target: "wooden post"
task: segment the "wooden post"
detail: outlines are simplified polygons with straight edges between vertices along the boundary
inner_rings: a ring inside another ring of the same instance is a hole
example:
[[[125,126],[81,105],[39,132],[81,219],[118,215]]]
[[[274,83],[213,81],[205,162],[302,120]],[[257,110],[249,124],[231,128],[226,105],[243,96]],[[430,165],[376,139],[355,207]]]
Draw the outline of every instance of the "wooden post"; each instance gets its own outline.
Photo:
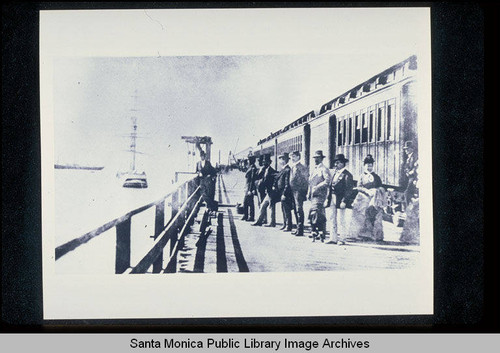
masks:
[[[328,165],[327,163],[328,168],[332,169],[334,167],[333,163],[334,157],[335,159],[337,140],[337,120],[335,115],[334,114],[329,117],[328,130]]]
[[[154,239],[156,239],[160,234],[163,230],[164,226],[164,218],[165,204],[165,200],[164,200],[157,205],[156,204],[155,217],[155,224]],[[153,273],[160,273],[162,269],[163,263],[163,251],[162,249],[161,255],[157,258],[153,264]]]
[[[173,219],[176,215],[179,209],[179,193],[180,192],[176,191],[171,194],[171,219]]]
[[[131,218],[127,218],[126,220],[116,225],[116,245],[115,268],[115,273],[118,274],[124,273],[130,266],[130,259],[131,247],[130,249],[131,241]]]
[[[304,136],[303,143],[304,159],[306,166],[309,167],[310,165],[310,157],[311,153],[310,148],[310,138],[311,134],[310,125],[305,123],[304,128]]]
[[[166,269],[165,269],[164,273],[174,273],[176,272],[177,262],[177,256],[178,255],[174,254],[174,249],[177,241],[177,237],[178,231],[176,224],[170,231],[169,237],[170,239],[170,250],[169,252],[171,260],[167,265]],[[176,255],[173,257],[172,259],[172,255]]]
[[[274,169],[277,170],[278,170],[278,142],[276,137],[274,140]]]

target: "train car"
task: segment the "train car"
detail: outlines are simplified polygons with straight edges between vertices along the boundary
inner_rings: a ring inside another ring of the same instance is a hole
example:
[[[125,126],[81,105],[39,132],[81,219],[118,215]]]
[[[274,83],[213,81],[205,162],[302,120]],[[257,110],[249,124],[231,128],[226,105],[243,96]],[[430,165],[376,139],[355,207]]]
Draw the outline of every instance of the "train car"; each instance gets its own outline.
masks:
[[[310,153],[310,131],[308,121],[316,116],[314,111],[311,111],[293,122],[284,127],[276,138],[275,145],[276,143],[276,151],[277,155],[281,155],[283,153],[291,153],[298,150],[301,154],[301,163],[305,165],[309,165]]]
[[[375,160],[374,170],[382,179],[383,184],[388,188],[400,189],[404,183],[404,176],[402,171],[404,159],[403,148],[404,142],[410,140],[417,144],[417,113],[414,94],[416,79],[416,57],[413,56],[373,77],[333,100],[323,105],[317,118],[310,122],[311,128],[311,150],[323,149],[327,157],[329,167],[333,168],[333,157],[337,154],[342,153],[350,160],[349,169],[356,178],[363,172],[363,160],[367,154],[371,154]]]
[[[403,171],[404,157],[403,148],[405,141],[411,140],[417,147],[417,108],[415,99],[417,63],[417,56],[412,56],[407,59],[374,76],[321,106],[317,112],[312,111],[297,119],[280,130],[259,141],[253,149],[255,156],[268,153],[272,156],[274,167],[278,167],[276,156],[284,152],[301,151],[303,165],[311,165],[313,152],[321,149],[326,156],[324,164],[333,169],[334,155],[342,153],[349,159],[348,168],[356,179],[363,171],[363,161],[367,154],[371,154],[375,160],[374,170],[381,178],[384,185],[389,192],[388,213],[400,213],[406,179]]]
[[[279,131],[272,133],[267,137],[259,141],[253,151],[255,156],[257,157],[261,155],[269,154],[271,156],[272,164],[273,168],[277,168],[277,158],[276,144],[277,146],[276,137],[281,133],[281,129]]]

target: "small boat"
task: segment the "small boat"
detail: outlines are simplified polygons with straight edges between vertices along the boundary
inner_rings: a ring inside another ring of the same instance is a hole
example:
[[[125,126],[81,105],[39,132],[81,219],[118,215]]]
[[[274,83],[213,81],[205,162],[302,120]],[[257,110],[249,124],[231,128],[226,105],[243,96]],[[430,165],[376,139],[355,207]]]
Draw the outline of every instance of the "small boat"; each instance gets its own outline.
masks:
[[[148,187],[147,178],[146,174],[143,172],[132,171],[124,174],[120,177],[123,181],[123,187],[132,188],[146,188]]]

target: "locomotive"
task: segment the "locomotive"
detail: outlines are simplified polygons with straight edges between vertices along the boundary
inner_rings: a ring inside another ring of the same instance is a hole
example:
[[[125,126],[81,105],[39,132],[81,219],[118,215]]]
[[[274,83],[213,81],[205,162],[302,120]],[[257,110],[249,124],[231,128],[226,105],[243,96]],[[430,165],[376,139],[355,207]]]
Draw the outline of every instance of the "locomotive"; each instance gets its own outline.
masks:
[[[417,57],[414,55],[389,68],[322,105],[318,110],[313,110],[277,131],[262,139],[252,149],[253,155],[270,154],[274,164],[274,168],[278,169],[277,156],[285,152],[300,151],[303,165],[312,165],[312,154],[317,150],[322,150],[326,157],[324,163],[329,169],[333,168],[333,160],[336,154],[342,153],[349,161],[348,168],[356,179],[363,171],[363,161],[367,154],[371,154],[375,160],[374,170],[381,178],[388,195],[386,211],[386,216],[401,226],[404,219],[404,191],[407,182],[403,168],[405,158],[403,148],[405,141],[412,141],[414,146],[418,146],[416,90],[417,74]]]

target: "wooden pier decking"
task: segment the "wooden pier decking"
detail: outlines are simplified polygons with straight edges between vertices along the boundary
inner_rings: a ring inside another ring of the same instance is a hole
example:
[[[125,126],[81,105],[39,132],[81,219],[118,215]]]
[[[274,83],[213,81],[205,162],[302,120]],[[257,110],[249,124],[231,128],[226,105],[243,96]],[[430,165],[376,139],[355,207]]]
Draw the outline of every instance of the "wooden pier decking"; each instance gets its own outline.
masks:
[[[347,242],[345,245],[325,244],[318,241],[314,242],[307,236],[311,233],[306,225],[306,236],[300,237],[278,230],[282,223],[281,209],[279,203],[276,210],[278,226],[274,228],[252,226],[251,222],[241,221],[241,215],[236,214],[236,208],[230,206],[243,202],[245,175],[237,170],[218,176],[216,198],[223,206],[219,208],[218,217],[211,217],[209,226],[200,234],[200,225],[205,208],[200,209],[190,233],[186,235],[184,245],[178,256],[178,272],[210,273],[219,272],[286,272],[309,271],[365,270],[388,269],[403,269],[413,267],[420,253],[419,246],[399,243],[399,236],[402,229],[384,220],[384,242],[374,243]],[[307,201],[304,205],[306,216],[309,205]],[[256,200],[256,216],[258,213],[258,205]]]

